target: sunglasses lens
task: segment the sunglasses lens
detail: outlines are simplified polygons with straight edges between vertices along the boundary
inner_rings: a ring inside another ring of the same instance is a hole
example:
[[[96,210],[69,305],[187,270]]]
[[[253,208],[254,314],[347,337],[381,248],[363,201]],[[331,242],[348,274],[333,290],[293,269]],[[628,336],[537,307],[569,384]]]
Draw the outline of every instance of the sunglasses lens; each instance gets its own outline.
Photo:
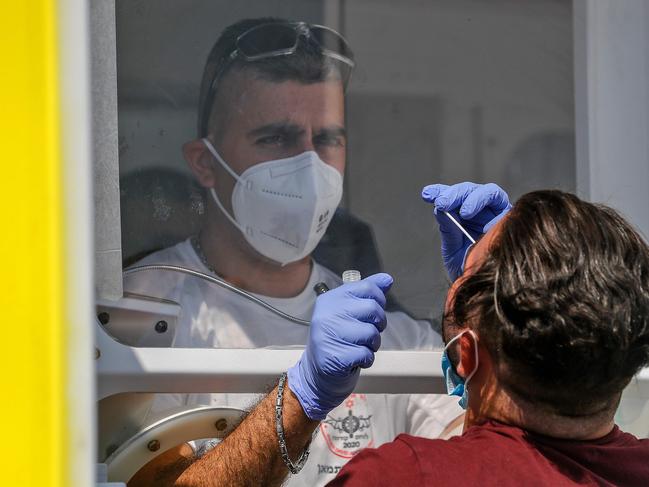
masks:
[[[297,33],[293,26],[278,24],[265,24],[252,29],[241,35],[237,42],[237,46],[241,54],[247,57],[252,57],[274,53],[294,48],[297,42]]]
[[[347,59],[351,62],[353,59],[353,55],[345,40],[338,34],[332,30],[326,28],[315,26],[311,26],[311,35],[318,43],[322,49],[339,55]]]

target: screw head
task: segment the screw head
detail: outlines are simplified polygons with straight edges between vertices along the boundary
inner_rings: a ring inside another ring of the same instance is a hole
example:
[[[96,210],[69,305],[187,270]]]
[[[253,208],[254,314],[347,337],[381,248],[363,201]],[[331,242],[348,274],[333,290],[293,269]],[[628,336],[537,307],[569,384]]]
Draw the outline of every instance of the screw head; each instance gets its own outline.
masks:
[[[164,333],[167,331],[168,327],[168,325],[166,321],[162,320],[156,323],[154,328],[157,333]]]
[[[99,359],[101,355],[101,352],[99,348],[95,347],[95,360]]]
[[[228,421],[224,418],[220,418],[222,419],[219,419],[215,422],[215,426],[218,431],[222,431],[226,429],[228,425],[227,422]]]
[[[155,440],[151,440],[147,445],[148,450],[152,451],[153,452],[158,451],[160,448],[160,444],[159,440],[153,439]]]
[[[109,313],[105,312],[102,312],[97,315],[99,321],[102,325],[106,325],[108,324],[110,320],[110,316]]]

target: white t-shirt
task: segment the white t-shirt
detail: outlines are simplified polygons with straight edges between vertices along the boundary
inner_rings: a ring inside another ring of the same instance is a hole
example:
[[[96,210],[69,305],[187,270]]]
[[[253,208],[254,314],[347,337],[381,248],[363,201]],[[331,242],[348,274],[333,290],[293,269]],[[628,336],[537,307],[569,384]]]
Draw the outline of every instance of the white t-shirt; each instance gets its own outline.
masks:
[[[198,348],[276,348],[302,346],[307,342],[308,327],[284,319],[237,294],[199,278],[172,271],[154,270],[132,274],[125,278],[124,287],[126,292],[171,300],[181,305],[181,311],[172,346]],[[403,432],[431,438],[437,437],[449,423],[463,412],[455,399],[446,396],[424,395],[374,395],[352,394],[322,422],[319,433],[311,445],[311,453],[307,464],[299,474],[291,477],[286,486],[321,486],[331,480],[344,464],[364,447],[375,447],[392,440],[398,434]],[[443,340],[426,321],[416,321],[403,312],[387,313],[388,326],[382,334],[382,350],[440,348]],[[286,313],[306,320],[310,319],[316,296],[312,286],[322,281],[332,288],[339,286],[342,280],[330,271],[314,262],[309,281],[301,293],[291,298],[258,297]],[[183,405],[205,405],[250,408],[261,398],[256,394],[162,394],[157,396],[151,414]],[[187,240],[142,259],[138,264],[172,264],[211,274],[192,247],[191,242]]]

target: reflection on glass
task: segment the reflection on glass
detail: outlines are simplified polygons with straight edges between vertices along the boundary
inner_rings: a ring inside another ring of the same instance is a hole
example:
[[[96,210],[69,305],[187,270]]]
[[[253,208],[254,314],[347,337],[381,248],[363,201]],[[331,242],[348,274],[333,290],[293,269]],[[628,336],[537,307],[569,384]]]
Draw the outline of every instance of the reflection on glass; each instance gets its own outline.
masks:
[[[263,18],[243,20],[227,27],[208,55],[201,84],[198,111],[198,138],[183,144],[183,156],[202,191],[204,214],[190,237],[137,261],[136,266],[165,264],[196,270],[213,278],[166,268],[128,274],[125,281],[126,292],[177,301],[183,309],[173,342],[175,347],[238,348],[301,346],[306,342],[309,320],[316,297],[314,286],[324,282],[330,289],[341,284],[341,272],[351,267],[366,275],[379,271],[381,266],[371,228],[349,211],[338,207],[342,199],[347,143],[344,92],[355,62],[352,49],[338,32],[320,25]],[[130,180],[124,177],[126,190],[147,201],[136,206],[141,212],[150,210],[154,219],[163,219],[179,235],[191,228],[192,200],[183,196],[193,185],[180,176],[174,184],[169,184],[169,174],[143,174],[134,179],[139,185],[146,176],[153,181],[151,192],[128,188]],[[391,299],[390,327],[382,336],[382,349],[432,348],[441,345],[441,339],[428,322],[414,320]],[[157,191],[179,201],[165,201]],[[246,291],[234,293],[230,286]]]
[[[571,19],[569,3],[551,2],[529,5],[494,4],[502,16],[485,11],[478,2],[407,2],[361,1],[332,8],[332,3],[309,1],[270,5],[262,3],[226,8],[218,2],[207,2],[199,10],[164,2],[133,5],[117,2],[123,245],[126,267],[148,254],[196,236],[193,244],[157,257],[181,261],[207,273],[213,271],[238,286],[269,298],[270,303],[308,320],[311,306],[285,307],[291,297],[314,297],[304,266],[291,261],[276,273],[271,264],[310,254],[313,242],[313,276],[336,282],[344,269],[359,268],[364,276],[382,269],[394,274],[397,283],[390,294],[389,309],[431,322],[436,328],[448,282],[437,252],[438,239],[428,207],[417,202],[418,189],[428,182],[496,181],[514,197],[539,186],[574,190]],[[313,195],[325,195],[335,202],[335,170],[344,177],[344,195],[323,236],[310,234],[314,215],[327,213],[319,208],[286,205],[281,211],[260,200],[253,204],[243,186],[261,184],[262,172],[253,170],[258,163],[298,156],[305,169],[290,183],[273,180],[289,193],[297,186]],[[252,25],[240,40],[231,39],[231,49],[208,51],[220,29],[238,18],[289,13],[311,24]],[[196,277],[163,275],[160,271],[126,279],[126,290],[173,298],[170,288],[142,285],[170,280],[195,281]],[[246,330],[236,346],[301,345],[305,330],[295,330],[288,341],[278,341],[278,336],[260,337]],[[323,58],[309,73],[287,73],[297,48]],[[282,92],[293,76],[323,77],[324,82],[293,83],[304,95]],[[215,319],[273,320],[261,309],[250,317],[223,310]],[[212,335],[195,346],[231,346],[228,338]],[[345,38],[315,25],[345,26]],[[194,283],[207,297],[225,292]],[[219,157],[212,155],[198,137],[206,135]],[[190,337],[178,335],[177,346],[194,346]],[[182,162],[180,151],[184,143],[188,165]],[[282,105],[284,113],[267,112]],[[317,111],[318,119],[301,114]],[[279,212],[285,228],[272,215]],[[208,310],[222,301],[215,297]],[[187,19],[169,24],[168,18]]]

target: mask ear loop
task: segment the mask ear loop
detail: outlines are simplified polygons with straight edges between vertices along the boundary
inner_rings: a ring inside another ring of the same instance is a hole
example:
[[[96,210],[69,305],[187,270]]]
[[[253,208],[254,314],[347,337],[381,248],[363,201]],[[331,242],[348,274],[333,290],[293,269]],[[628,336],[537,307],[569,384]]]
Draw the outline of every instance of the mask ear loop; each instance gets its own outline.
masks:
[[[202,141],[209,151],[227,172],[239,183],[244,184],[244,182],[240,176],[234,172],[218,153],[211,143],[207,138],[201,138]],[[235,227],[245,234],[245,231],[242,227],[228,211],[223,206],[218,197],[214,188],[210,188],[210,193],[217,206]]]
[[[471,379],[477,371],[479,366],[479,357],[477,345],[477,337],[473,330],[465,330],[449,341],[446,345],[445,350],[450,346],[450,344],[457,340],[466,333],[470,333],[474,340],[474,348],[475,362],[476,364],[472,372],[464,379],[464,383],[465,387],[466,387]]]
[[[228,173],[237,181],[243,184],[244,182],[236,172],[234,172],[218,153],[211,143],[208,138],[201,138],[202,141],[211,153]]]

